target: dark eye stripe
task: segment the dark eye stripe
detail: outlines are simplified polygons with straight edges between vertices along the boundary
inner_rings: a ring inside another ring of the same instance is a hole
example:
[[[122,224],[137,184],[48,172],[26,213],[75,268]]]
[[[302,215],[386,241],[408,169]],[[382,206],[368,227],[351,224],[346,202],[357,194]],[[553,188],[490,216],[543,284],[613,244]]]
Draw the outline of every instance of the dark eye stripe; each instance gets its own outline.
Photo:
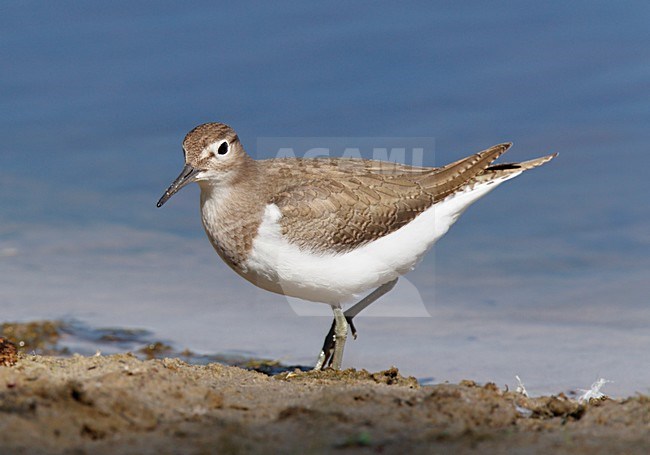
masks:
[[[227,153],[228,151],[228,144],[227,142],[223,142],[219,147],[218,149],[218,153],[219,155],[223,155]]]

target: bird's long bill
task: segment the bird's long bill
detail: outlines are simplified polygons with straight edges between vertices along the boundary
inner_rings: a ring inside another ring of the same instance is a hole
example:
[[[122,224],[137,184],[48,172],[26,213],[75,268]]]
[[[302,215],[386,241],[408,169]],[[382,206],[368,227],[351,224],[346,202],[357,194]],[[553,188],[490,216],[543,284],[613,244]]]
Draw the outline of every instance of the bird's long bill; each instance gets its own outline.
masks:
[[[192,182],[194,178],[199,171],[187,164],[186,164],[180,174],[168,188],[158,202],[156,207],[161,207],[167,200],[184,186]]]

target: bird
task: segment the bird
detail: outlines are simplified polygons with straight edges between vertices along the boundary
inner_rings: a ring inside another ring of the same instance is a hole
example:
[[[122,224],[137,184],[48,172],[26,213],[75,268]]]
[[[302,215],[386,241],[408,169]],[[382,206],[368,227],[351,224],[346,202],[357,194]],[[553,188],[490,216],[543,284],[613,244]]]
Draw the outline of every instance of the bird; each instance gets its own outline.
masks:
[[[356,339],[357,333],[353,318],[395,286],[399,277],[414,269],[434,243],[443,236],[469,206],[504,182],[550,161],[557,153],[518,163],[493,164],[495,160],[511,147],[512,143],[502,143],[441,167],[419,167],[391,162],[350,158],[279,158],[255,160],[246,152],[235,130],[223,123],[204,123],[191,130],[183,140],[184,167],[156,204],[159,208],[183,187],[196,181],[200,188],[200,208],[203,227],[215,251],[232,270],[254,285],[271,292],[330,305],[335,316],[313,369],[341,369],[344,348],[349,331]],[[342,306],[367,293],[365,297],[344,311]]]

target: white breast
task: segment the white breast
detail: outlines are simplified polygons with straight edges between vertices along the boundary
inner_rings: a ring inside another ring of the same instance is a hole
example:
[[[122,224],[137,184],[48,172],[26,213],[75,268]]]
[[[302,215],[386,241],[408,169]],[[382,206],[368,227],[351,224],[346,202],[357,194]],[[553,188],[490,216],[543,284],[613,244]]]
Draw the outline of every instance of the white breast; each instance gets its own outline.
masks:
[[[423,212],[412,221],[395,232],[346,253],[316,253],[301,249],[283,237],[279,221],[282,215],[278,207],[272,203],[266,207],[263,220],[246,263],[252,282],[266,289],[302,299],[332,304],[344,303],[353,299],[359,294],[377,287],[413,269],[432,245],[443,236],[468,206],[506,180],[519,174],[512,174],[499,180],[478,184],[452,195]]]

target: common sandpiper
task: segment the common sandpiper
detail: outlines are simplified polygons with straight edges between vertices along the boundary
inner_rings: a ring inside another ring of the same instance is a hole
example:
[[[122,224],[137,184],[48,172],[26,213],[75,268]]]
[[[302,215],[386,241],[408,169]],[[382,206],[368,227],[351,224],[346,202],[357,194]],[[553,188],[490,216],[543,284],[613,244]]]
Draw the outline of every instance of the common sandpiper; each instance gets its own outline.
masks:
[[[551,160],[556,154],[518,163],[492,164],[496,159],[510,148],[510,143],[500,144],[440,168],[409,166],[390,162],[345,158],[284,158],[255,160],[246,153],[235,131],[223,123],[205,123],[188,132],[182,144],[186,166],[157,203],[159,208],[183,186],[196,181],[200,187],[200,203],[203,226],[212,245],[221,258],[238,274],[255,285],[272,292],[331,305],[334,319],[314,369],[330,367],[340,370],[348,329],[357,337],[352,320],[359,312],[393,288],[399,277],[413,269],[433,245],[471,204],[504,182]],[[356,296],[370,293],[345,311],[341,307]]]

